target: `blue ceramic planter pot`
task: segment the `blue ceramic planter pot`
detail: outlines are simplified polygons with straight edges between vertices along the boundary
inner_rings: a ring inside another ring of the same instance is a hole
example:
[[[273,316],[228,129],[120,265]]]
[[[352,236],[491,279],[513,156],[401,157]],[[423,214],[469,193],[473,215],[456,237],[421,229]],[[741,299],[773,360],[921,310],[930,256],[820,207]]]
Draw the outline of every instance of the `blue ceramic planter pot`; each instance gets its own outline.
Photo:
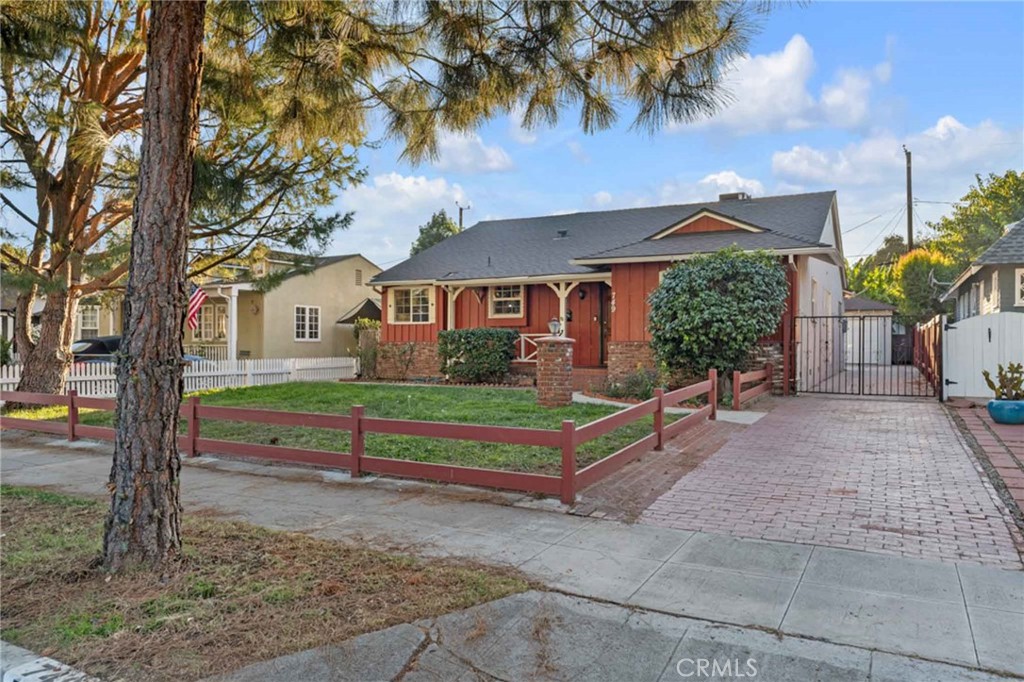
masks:
[[[989,414],[995,423],[1014,425],[1024,425],[1024,400],[992,400],[988,402],[987,407]]]

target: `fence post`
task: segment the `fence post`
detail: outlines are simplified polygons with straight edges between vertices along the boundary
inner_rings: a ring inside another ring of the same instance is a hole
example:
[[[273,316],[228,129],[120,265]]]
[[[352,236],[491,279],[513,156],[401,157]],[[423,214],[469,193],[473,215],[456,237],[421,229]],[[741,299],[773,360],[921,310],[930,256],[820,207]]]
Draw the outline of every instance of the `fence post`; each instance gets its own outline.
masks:
[[[76,440],[75,430],[78,420],[78,408],[76,402],[77,392],[74,388],[67,391],[68,403],[67,428],[67,438],[68,442]]]
[[[655,450],[663,450],[664,446],[664,435],[663,431],[664,427],[664,396],[665,392],[663,388],[658,388],[653,392],[658,401],[657,411],[654,414],[654,428],[657,435]]]
[[[576,472],[575,426],[574,420],[563,420],[561,433],[562,466],[561,487],[561,502],[568,505],[574,504],[575,500]]]
[[[708,378],[710,382],[710,389],[708,395],[709,402],[712,406],[709,420],[717,420],[718,398],[718,374],[717,369],[711,368],[709,371]]]
[[[768,385],[768,392],[770,396],[773,393],[774,379],[774,366],[772,362],[767,362],[765,367],[766,375],[765,379]]]
[[[352,478],[357,478],[361,476],[361,460],[365,453],[365,438],[363,430],[362,421],[364,413],[364,406],[360,405],[356,405],[351,407],[351,417],[352,421],[351,434],[351,451],[350,455],[351,459],[350,474]]]
[[[741,372],[737,370],[733,372],[733,380],[732,393],[733,395],[732,408],[735,412],[741,410],[740,395],[742,388],[741,378]]]
[[[200,436],[200,422],[198,416],[198,407],[201,399],[197,396],[193,396],[189,400],[187,431],[187,445],[186,454],[190,457],[198,457],[197,442]]]

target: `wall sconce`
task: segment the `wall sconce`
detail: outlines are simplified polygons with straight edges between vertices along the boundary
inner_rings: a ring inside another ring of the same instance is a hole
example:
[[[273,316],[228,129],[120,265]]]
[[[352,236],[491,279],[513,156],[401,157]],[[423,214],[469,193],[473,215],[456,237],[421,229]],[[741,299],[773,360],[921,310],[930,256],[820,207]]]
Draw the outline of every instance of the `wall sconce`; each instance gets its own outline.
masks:
[[[587,295],[587,291],[583,288],[579,288],[578,291],[578,296],[580,300],[584,300],[585,299]]]
[[[259,306],[256,302],[252,302],[250,305],[250,311],[252,315],[258,315],[260,311],[260,307]]]
[[[548,323],[548,327],[551,335],[555,336],[559,335],[559,333],[561,326],[560,321],[556,318],[552,318]]]

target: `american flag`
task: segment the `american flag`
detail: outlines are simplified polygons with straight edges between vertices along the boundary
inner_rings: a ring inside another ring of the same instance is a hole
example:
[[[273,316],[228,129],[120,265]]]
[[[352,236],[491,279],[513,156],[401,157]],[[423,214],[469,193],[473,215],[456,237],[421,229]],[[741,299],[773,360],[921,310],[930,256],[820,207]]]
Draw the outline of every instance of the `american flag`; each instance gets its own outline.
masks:
[[[188,303],[187,316],[187,326],[194,331],[198,328],[198,314],[201,307],[208,297],[204,291],[198,286],[190,282],[191,290]]]

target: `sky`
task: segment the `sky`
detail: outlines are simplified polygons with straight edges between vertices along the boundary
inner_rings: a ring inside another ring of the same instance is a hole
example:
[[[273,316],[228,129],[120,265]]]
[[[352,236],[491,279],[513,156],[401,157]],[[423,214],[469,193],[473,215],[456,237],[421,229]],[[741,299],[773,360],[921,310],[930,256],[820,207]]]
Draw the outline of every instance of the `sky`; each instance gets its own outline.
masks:
[[[823,3],[777,5],[750,43],[749,53],[732,64],[726,82],[733,102],[713,117],[693,124],[671,126],[653,135],[629,130],[629,116],[613,128],[588,136],[579,131],[575,111],[564,115],[556,128],[523,129],[514,116],[495,119],[470,135],[444,135],[439,159],[412,166],[400,160],[401,147],[393,143],[359,152],[368,174],[364,184],[342,191],[333,209],[354,212],[353,226],[335,236],[329,253],[360,252],[385,268],[404,260],[420,226],[439,208],[457,217],[457,202],[472,207],[464,213],[467,227],[481,220],[713,200],[721,192],[746,191],[752,197],[836,189],[845,251],[851,260],[874,251],[888,234],[905,232],[905,163],[902,144],[913,152],[914,224],[918,238],[929,234],[925,223],[946,214],[980,174],[1024,169],[1024,3]]]

